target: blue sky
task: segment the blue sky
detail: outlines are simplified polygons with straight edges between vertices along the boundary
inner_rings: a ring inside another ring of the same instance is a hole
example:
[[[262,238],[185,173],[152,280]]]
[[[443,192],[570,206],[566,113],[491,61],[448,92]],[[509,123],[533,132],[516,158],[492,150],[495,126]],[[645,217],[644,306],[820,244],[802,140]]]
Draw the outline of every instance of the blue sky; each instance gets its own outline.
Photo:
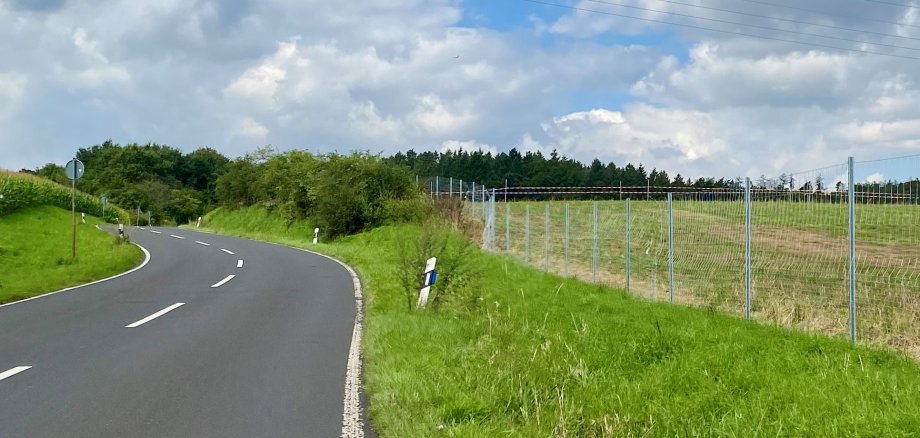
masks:
[[[33,168],[48,162],[66,162],[76,149],[105,141],[166,143],[186,151],[209,145],[234,158],[269,143],[281,150],[344,151],[357,149],[388,153],[411,148],[418,150],[481,149],[496,153],[513,148],[547,153],[555,149],[577,160],[640,164],[686,175],[741,176],[777,175],[842,162],[851,154],[859,159],[920,154],[920,61],[845,52],[663,25],[515,0],[360,0],[339,3],[297,0],[199,0],[188,2],[154,0],[52,0],[40,2],[0,0],[0,147],[0,168]],[[763,6],[741,0],[694,0],[700,5],[856,29],[852,32],[767,19],[746,18],[674,3],[616,0],[625,4],[738,22],[720,27],[782,38],[792,37],[780,31],[752,30],[755,24],[828,36],[920,48],[920,7],[898,7],[859,0],[814,0],[807,5],[818,13]],[[580,0],[559,0],[560,4],[704,27],[718,27],[710,22]],[[920,52],[889,48],[891,54],[912,55]],[[862,50],[860,45],[832,39],[835,44]]]

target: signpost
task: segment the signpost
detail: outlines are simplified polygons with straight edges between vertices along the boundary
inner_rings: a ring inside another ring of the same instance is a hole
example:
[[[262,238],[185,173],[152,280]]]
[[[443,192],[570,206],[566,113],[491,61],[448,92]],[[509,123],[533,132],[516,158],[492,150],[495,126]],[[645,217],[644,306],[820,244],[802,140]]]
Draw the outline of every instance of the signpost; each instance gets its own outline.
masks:
[[[74,158],[67,163],[65,167],[65,173],[68,178],[72,180],[72,258],[76,260],[76,226],[75,201],[75,184],[76,180],[83,176],[85,170],[84,165],[80,160]]]
[[[102,211],[102,215],[103,215],[102,219],[107,222],[105,212],[108,203],[108,199],[105,195],[101,197]]]

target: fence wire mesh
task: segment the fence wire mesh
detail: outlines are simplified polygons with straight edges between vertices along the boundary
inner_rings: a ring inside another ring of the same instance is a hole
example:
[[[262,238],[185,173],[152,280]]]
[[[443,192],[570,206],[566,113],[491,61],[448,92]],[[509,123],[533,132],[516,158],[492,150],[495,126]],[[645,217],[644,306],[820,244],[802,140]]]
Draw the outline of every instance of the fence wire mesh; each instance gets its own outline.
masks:
[[[722,188],[670,187],[530,187],[490,190],[476,184],[436,177],[423,182],[435,196],[460,196],[466,203],[466,214],[484,221],[483,247],[510,256],[545,271],[623,289],[643,298],[708,308],[743,317],[891,346],[920,360],[920,174],[920,155],[906,157],[847,163],[744,182],[739,179]],[[855,274],[851,283],[851,260]]]

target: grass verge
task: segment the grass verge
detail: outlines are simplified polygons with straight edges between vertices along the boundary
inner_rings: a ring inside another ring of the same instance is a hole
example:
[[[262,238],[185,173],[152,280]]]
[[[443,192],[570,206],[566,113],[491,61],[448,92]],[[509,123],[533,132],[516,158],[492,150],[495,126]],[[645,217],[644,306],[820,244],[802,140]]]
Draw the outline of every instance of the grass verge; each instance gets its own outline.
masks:
[[[414,239],[422,233],[416,226],[391,226],[314,247],[305,235],[264,227],[257,232],[232,227],[261,212],[252,209],[240,212],[218,212],[207,217],[206,224],[215,231],[315,249],[343,259],[358,270],[366,290],[365,374],[372,421],[380,436],[778,436],[903,436],[920,431],[920,413],[912,403],[920,394],[920,367],[907,357],[855,346],[842,341],[743,321],[713,311],[645,301],[615,290],[539,272],[502,255],[475,252],[469,261],[480,271],[482,288],[477,306],[430,312],[407,312],[396,276],[395,255],[400,240]]]
[[[101,222],[98,218],[87,216],[87,224],[78,223],[77,242],[77,261],[71,260],[71,223],[72,217],[70,212],[53,206],[41,206],[21,209],[0,217],[0,303],[10,302],[107,277],[127,270],[137,265],[144,256],[135,245],[117,243],[114,237],[94,227]]]

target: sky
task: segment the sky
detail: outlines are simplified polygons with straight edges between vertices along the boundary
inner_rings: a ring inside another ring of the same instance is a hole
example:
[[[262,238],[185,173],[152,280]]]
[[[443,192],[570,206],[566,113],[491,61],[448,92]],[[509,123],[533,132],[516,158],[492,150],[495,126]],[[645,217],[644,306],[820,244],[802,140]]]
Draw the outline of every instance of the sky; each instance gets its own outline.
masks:
[[[849,155],[864,160],[920,154],[920,1],[914,0],[491,0],[239,0],[0,0],[0,168],[35,168],[49,162],[64,164],[77,149],[106,141],[168,144],[187,152],[210,146],[233,158],[265,145],[320,152],[361,150],[388,155],[409,148],[421,150],[552,151],[580,160],[639,164],[689,176],[774,176],[844,163]],[[902,159],[873,163],[873,179],[910,171]]]

